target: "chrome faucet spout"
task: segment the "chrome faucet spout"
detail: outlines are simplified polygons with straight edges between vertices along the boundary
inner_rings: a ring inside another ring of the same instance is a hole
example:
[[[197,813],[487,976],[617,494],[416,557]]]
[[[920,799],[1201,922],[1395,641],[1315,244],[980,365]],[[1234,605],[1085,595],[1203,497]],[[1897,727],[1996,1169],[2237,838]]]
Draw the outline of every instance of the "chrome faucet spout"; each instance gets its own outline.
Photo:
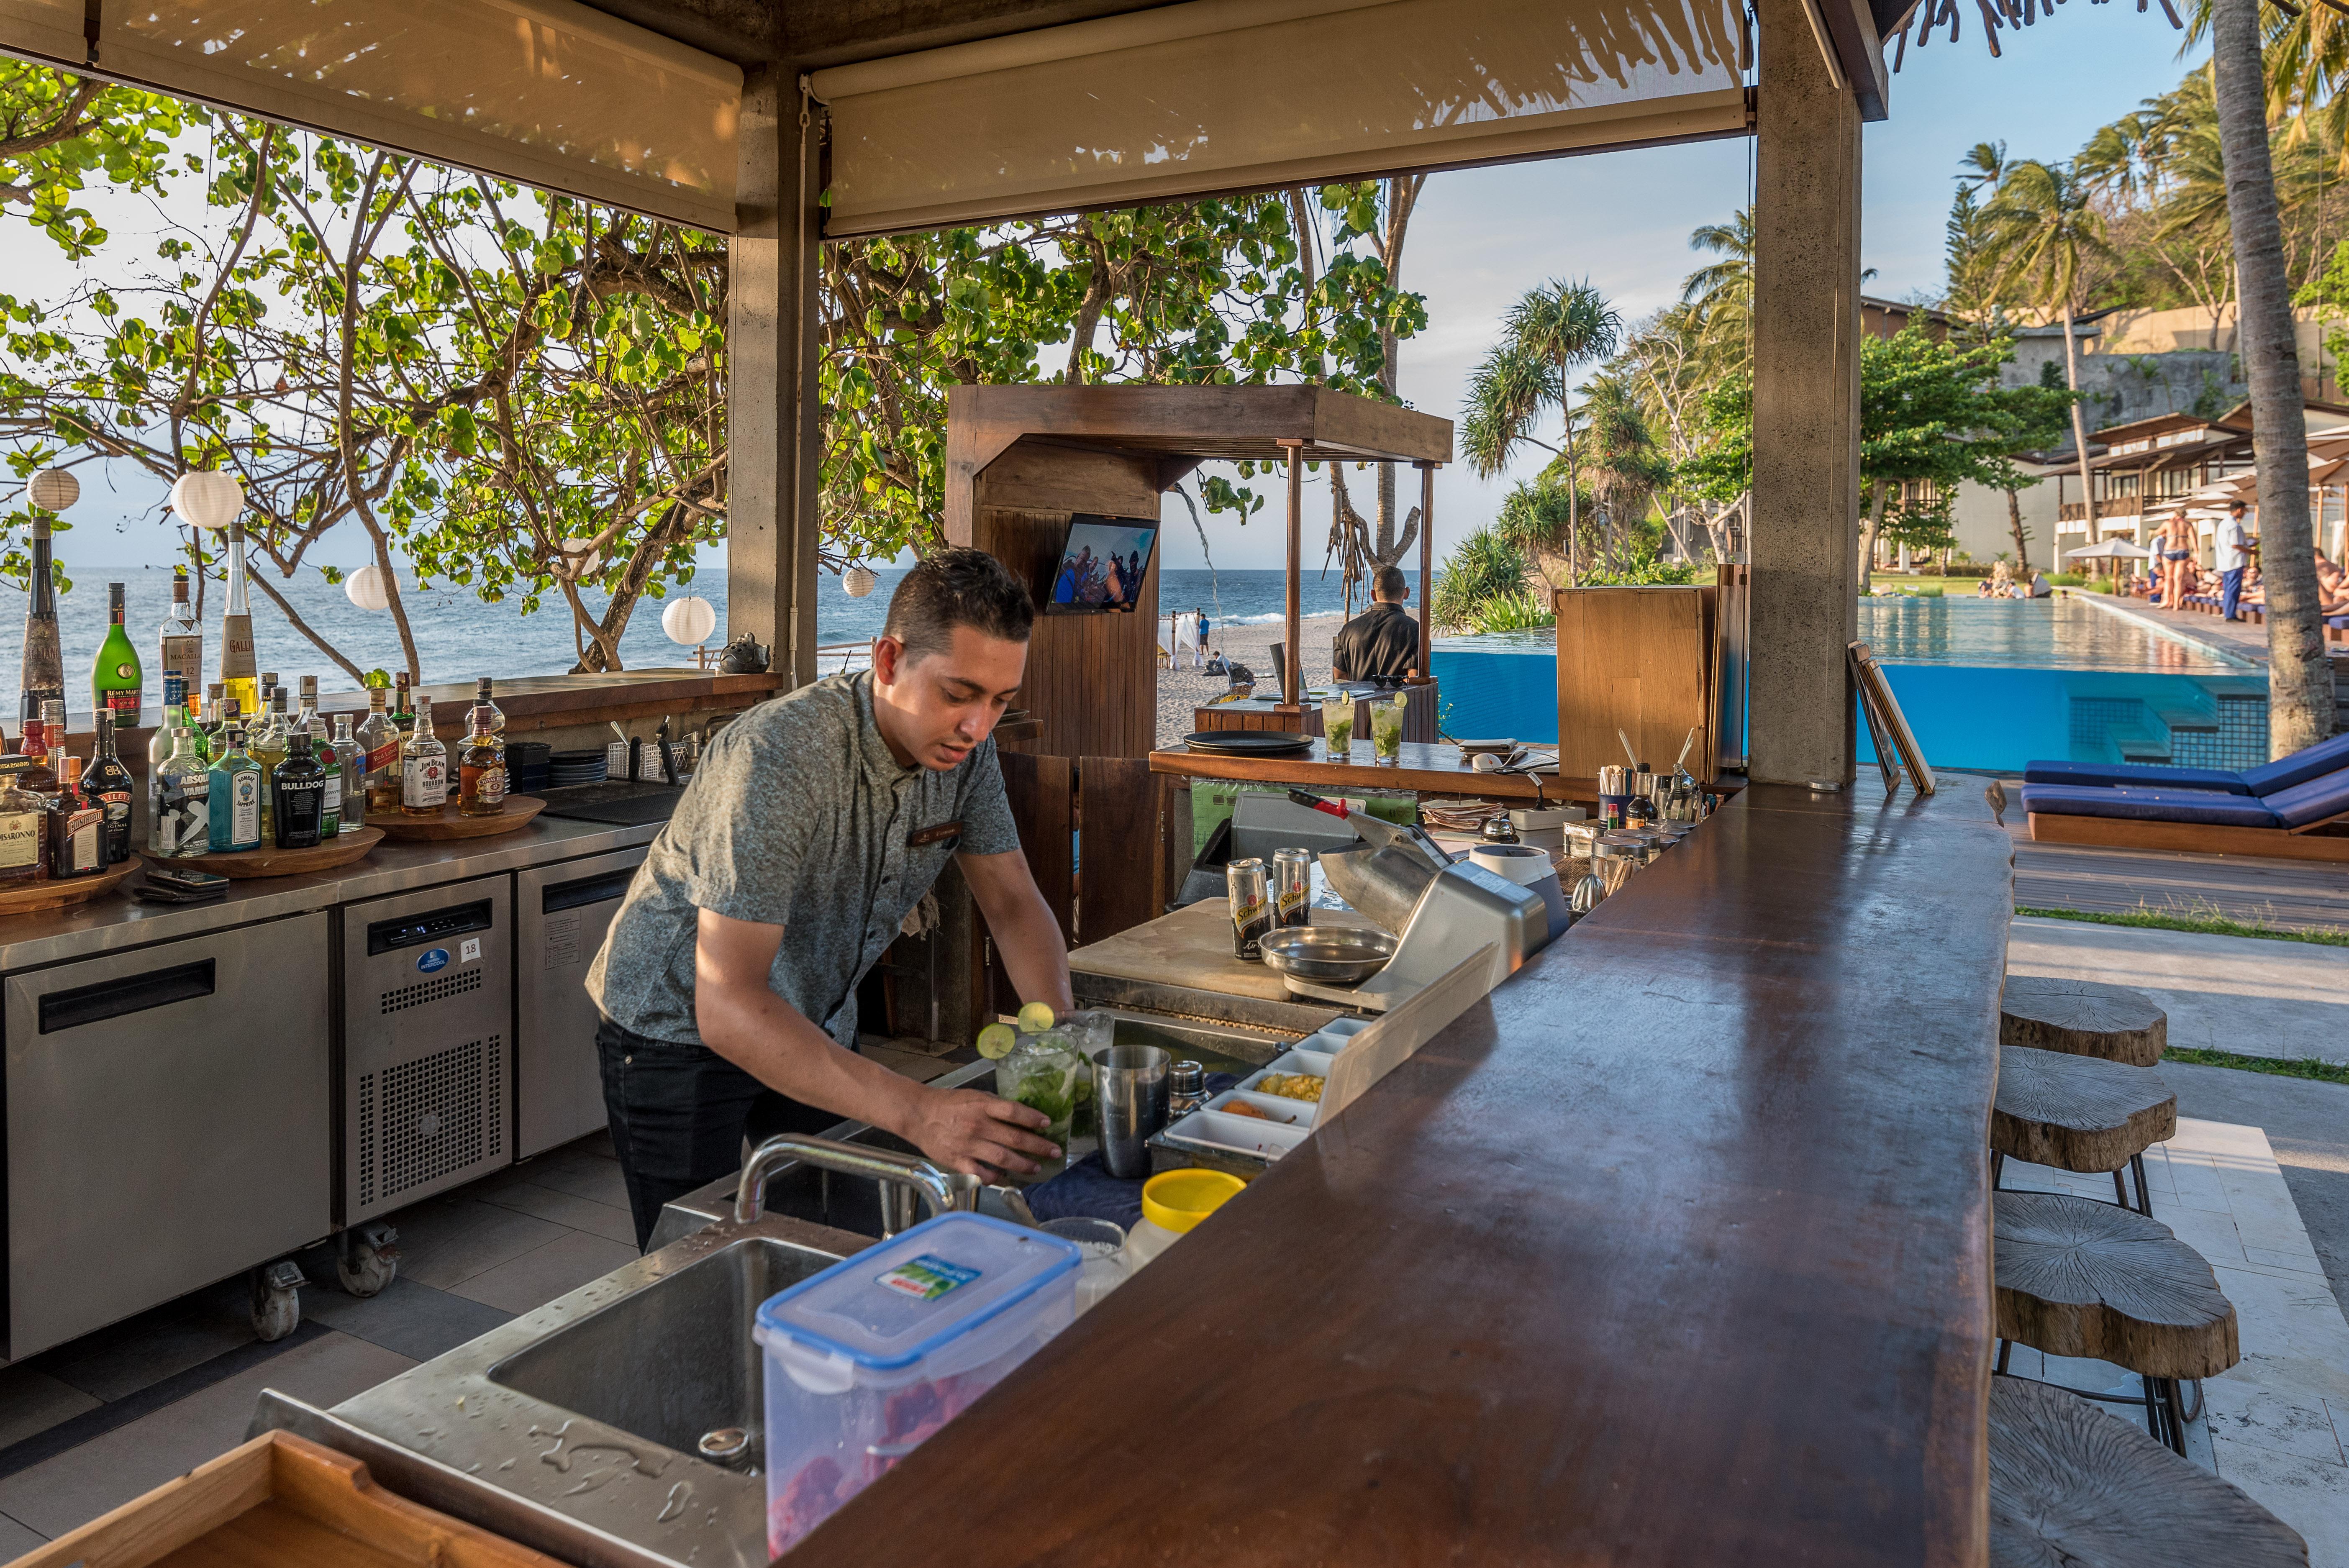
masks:
[[[756,1148],[743,1168],[736,1198],[735,1218],[738,1223],[753,1223],[762,1215],[764,1183],[781,1166],[796,1161],[833,1171],[872,1178],[884,1184],[885,1238],[896,1233],[899,1205],[892,1200],[894,1187],[908,1187],[918,1198],[928,1218],[946,1212],[975,1212],[982,1184],[977,1177],[948,1172],[916,1156],[805,1135],[783,1134],[769,1138]]]

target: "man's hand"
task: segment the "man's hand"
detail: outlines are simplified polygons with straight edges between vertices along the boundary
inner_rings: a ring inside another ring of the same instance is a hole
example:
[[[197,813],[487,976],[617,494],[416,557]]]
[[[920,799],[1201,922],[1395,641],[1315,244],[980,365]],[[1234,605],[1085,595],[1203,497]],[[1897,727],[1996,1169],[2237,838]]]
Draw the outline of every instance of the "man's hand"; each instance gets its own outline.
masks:
[[[1050,1124],[1041,1111],[974,1089],[925,1089],[904,1135],[935,1163],[946,1169],[992,1182],[1004,1172],[1033,1173],[1039,1161],[1057,1158],[1062,1150],[1046,1140],[1022,1129],[1042,1130]]]

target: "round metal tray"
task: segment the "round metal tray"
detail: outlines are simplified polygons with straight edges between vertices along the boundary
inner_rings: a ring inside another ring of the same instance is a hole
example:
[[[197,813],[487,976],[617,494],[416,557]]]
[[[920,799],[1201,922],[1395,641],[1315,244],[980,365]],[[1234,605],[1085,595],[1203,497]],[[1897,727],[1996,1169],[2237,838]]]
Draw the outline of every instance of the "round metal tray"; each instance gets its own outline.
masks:
[[[1261,939],[1260,947],[1266,965],[1280,973],[1308,980],[1348,983],[1364,980],[1382,968],[1396,952],[1397,939],[1388,933],[1370,930],[1288,927],[1275,930]]]

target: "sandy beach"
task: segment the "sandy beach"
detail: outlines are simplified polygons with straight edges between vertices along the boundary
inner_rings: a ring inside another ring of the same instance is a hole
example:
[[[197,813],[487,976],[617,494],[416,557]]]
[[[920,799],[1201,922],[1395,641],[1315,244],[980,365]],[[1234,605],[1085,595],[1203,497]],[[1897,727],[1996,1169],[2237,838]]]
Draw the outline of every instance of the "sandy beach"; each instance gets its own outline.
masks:
[[[1226,676],[1200,671],[1186,652],[1175,661],[1175,668],[1159,670],[1157,742],[1163,748],[1176,744],[1195,728],[1195,707],[1228,688]],[[1276,692],[1269,646],[1286,635],[1283,623],[1268,622],[1212,631],[1210,646],[1255,672],[1260,696]],[[1331,645],[1345,618],[1335,614],[1302,617],[1299,635],[1307,654],[1301,669],[1308,686],[1330,680]]]

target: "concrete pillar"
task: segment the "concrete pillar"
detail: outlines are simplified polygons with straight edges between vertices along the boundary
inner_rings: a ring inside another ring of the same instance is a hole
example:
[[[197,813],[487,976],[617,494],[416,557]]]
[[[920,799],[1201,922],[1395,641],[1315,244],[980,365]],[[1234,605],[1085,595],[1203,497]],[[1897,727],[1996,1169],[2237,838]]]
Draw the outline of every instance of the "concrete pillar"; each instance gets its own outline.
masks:
[[[772,668],[796,686],[815,678],[819,449],[815,295],[820,244],[820,107],[802,129],[796,76],[785,67],[768,67],[747,74],[741,113],[737,233],[730,246],[729,384],[730,473],[727,630],[730,637],[748,629],[774,650]]]
[[[1834,86],[1800,0],[1760,0],[1754,201],[1754,454],[1750,531],[1751,595],[1750,775],[1760,782],[1851,781],[1856,754],[1847,645],[1857,636],[1857,555],[1859,511],[1859,295],[1860,117],[1850,91]]]

